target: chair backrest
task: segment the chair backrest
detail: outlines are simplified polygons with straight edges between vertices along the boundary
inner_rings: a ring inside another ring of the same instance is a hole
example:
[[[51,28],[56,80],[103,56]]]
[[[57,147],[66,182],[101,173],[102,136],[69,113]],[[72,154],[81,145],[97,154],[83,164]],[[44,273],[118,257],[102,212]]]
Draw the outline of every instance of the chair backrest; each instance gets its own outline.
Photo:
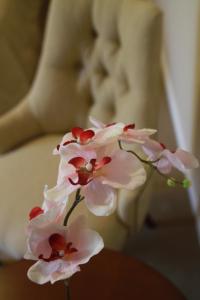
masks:
[[[84,126],[89,113],[103,121],[121,120],[127,122],[134,122],[139,126],[154,127],[157,121],[158,103],[160,86],[159,77],[160,60],[159,62],[160,50],[161,13],[152,3],[142,0],[76,0],[60,1],[52,0],[43,51],[36,78],[31,90],[27,97],[34,115],[39,122],[44,132],[64,132],[75,125]]]
[[[42,53],[35,79],[29,92],[20,105],[3,120],[0,120],[0,125],[6,127],[11,120],[15,120],[16,126],[9,129],[15,135],[13,145],[38,134],[51,133],[63,133],[74,126],[85,126],[89,115],[93,116],[104,122],[121,121],[135,123],[137,127],[156,127],[161,87],[160,80],[161,13],[155,5],[146,0],[68,0],[64,1],[52,0],[49,11],[48,19]],[[133,193],[120,192],[118,210],[121,219],[131,226],[133,219],[133,198],[137,198],[141,191],[139,190]],[[8,134],[4,134],[4,139],[8,138],[5,149],[12,146]],[[0,136],[2,140],[3,133],[0,130]]]
[[[8,111],[17,104],[28,91],[33,80],[34,74],[36,69],[41,48],[47,9],[49,0],[34,0],[36,1],[28,0],[0,0],[0,78],[1,76],[0,85],[0,115],[1,115]]]

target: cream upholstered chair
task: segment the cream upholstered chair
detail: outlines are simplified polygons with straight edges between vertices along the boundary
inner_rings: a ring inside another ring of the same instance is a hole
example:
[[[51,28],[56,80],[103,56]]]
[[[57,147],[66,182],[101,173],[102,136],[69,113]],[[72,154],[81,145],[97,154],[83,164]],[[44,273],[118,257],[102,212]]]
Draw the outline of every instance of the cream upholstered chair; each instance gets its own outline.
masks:
[[[37,73],[29,91],[19,104],[0,118],[0,178],[1,197],[0,224],[0,258],[12,258],[17,259],[23,256],[25,240],[24,230],[30,208],[41,203],[44,184],[51,186],[55,185],[57,172],[58,158],[51,155],[52,150],[60,141],[62,134],[74,126],[86,126],[89,114],[105,122],[109,122],[117,120],[136,123],[137,127],[156,127],[157,122],[158,102],[160,95],[160,65],[161,13],[152,3],[142,0],[53,0],[50,4],[42,53],[38,65]],[[86,214],[91,226],[103,235],[106,246],[116,249],[121,249],[126,239],[128,228],[135,228],[141,225],[148,206],[149,196],[143,197],[137,202],[142,190],[133,192],[120,191],[118,197],[118,205],[116,213],[108,217],[95,217],[86,210],[83,203],[77,208],[76,213],[82,212]]]

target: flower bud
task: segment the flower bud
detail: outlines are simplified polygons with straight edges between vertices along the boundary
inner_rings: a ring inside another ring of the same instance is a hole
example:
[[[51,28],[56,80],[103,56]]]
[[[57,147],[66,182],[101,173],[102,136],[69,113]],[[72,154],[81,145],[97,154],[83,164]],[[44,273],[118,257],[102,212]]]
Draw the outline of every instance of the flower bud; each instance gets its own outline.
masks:
[[[170,187],[175,187],[176,185],[176,184],[173,178],[169,178],[168,180],[167,178],[167,185]]]
[[[182,181],[182,186],[187,189],[188,188],[191,186],[191,182],[186,178]]]

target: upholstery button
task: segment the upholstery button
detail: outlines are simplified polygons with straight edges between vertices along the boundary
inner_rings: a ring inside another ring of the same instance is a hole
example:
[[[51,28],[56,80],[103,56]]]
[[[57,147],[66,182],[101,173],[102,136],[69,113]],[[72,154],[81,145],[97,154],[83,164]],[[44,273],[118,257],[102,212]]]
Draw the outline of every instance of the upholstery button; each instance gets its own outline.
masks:
[[[74,68],[78,71],[80,71],[83,67],[83,65],[81,61],[79,60],[74,63]]]
[[[92,27],[92,36],[95,40],[97,38],[98,34],[94,27]]]
[[[107,77],[109,75],[107,70],[102,64],[101,68],[101,72],[100,70],[102,77]]]

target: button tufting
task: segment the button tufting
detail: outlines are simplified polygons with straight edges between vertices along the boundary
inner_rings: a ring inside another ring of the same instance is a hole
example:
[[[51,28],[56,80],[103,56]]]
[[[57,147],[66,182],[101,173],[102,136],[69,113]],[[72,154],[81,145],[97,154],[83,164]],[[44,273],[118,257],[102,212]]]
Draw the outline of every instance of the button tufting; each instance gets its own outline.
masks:
[[[74,65],[74,69],[77,69],[75,70],[80,71],[83,67],[83,63],[79,60],[75,62]]]
[[[100,61],[96,62],[96,64],[94,68],[95,73],[99,74],[101,77],[101,78],[108,77],[109,73],[107,69],[103,63],[99,60]]]
[[[102,77],[107,77],[109,75],[107,69],[102,65],[101,64],[100,72]]]
[[[105,107],[107,111],[108,111],[110,115],[114,116],[116,113],[116,109],[115,104],[113,99],[111,100],[112,99],[108,100],[108,98],[105,104]]]
[[[95,28],[93,27],[92,26],[92,30],[91,34],[92,32],[92,36],[95,40],[97,38],[98,34]]]

